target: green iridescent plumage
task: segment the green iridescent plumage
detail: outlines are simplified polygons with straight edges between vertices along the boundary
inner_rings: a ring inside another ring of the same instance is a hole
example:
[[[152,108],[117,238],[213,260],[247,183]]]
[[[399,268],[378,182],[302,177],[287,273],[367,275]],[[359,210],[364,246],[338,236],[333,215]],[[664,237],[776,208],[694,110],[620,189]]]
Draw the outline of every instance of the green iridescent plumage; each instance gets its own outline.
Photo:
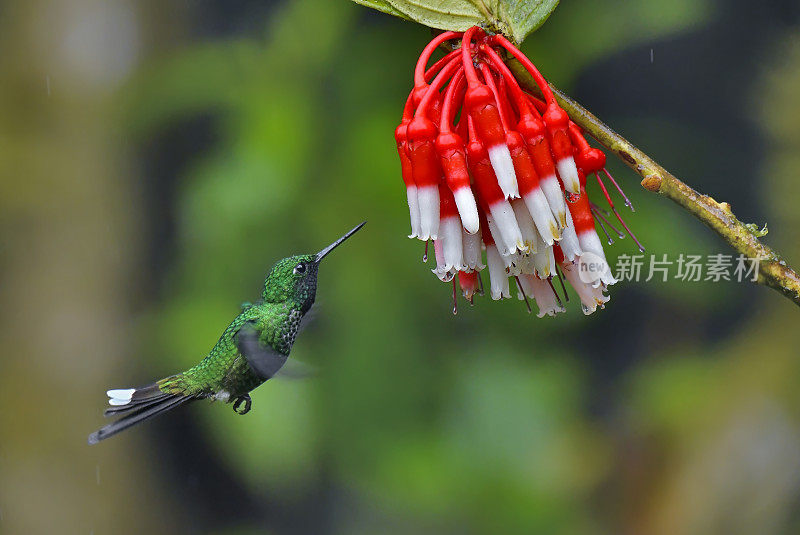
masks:
[[[259,341],[282,355],[288,356],[297,333],[300,321],[313,302],[316,288],[316,273],[293,274],[294,267],[302,263],[313,266],[314,254],[286,258],[277,263],[268,276],[262,294],[263,302],[245,307],[226,329],[208,355],[199,363],[185,372],[159,381],[160,390],[167,393],[209,397],[225,391],[231,399],[246,394],[265,381],[254,373],[246,359],[239,351],[237,337],[239,330],[250,322],[259,334]],[[308,284],[310,278],[313,285]]]
[[[131,426],[189,401],[208,398],[234,403],[234,409],[241,414],[249,412],[251,402],[248,393],[270,378],[283,366],[295,340],[303,316],[309,311],[315,300],[319,263],[328,253],[362,227],[362,223],[317,254],[292,256],[281,260],[274,266],[266,278],[260,303],[243,305],[242,311],[225,330],[216,344],[201,362],[186,371],[166,378],[144,388],[108,390],[110,408],[106,410],[105,415],[124,415],[119,419],[89,436],[89,444],[98,442]],[[244,410],[238,410],[244,402]]]

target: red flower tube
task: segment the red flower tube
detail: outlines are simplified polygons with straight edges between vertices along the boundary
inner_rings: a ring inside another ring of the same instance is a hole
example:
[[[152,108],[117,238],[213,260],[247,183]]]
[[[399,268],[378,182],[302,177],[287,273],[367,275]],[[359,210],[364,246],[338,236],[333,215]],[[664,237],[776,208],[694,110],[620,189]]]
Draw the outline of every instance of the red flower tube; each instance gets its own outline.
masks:
[[[468,271],[459,271],[457,275],[460,288],[465,299],[472,303],[473,299],[478,287],[478,273],[474,271],[466,272]]]
[[[411,93],[407,100],[403,115],[402,121],[395,131],[395,137],[398,153],[401,163],[401,170],[403,181],[406,187],[407,195],[407,202],[409,209],[411,229],[411,234],[407,237],[416,239],[420,234],[420,216],[419,212],[417,188],[413,176],[411,161],[408,152],[407,127],[411,120],[412,112],[412,102],[413,98]]]
[[[512,254],[516,251],[525,249],[524,242],[512,208],[499,187],[487,151],[475,132],[474,122],[470,116],[468,119],[469,141],[467,146],[468,164],[475,182],[476,187],[481,199],[487,206],[497,226],[502,241],[504,245],[504,254]]]
[[[618,184],[605,169],[605,153],[590,146],[579,127],[572,123],[556,102],[547,83],[532,62],[501,36],[488,36],[477,26],[463,33],[445,32],[434,38],[421,53],[414,72],[414,86],[406,102],[395,137],[409,208],[413,237],[433,239],[437,267],[432,270],[441,280],[453,283],[453,299],[457,297],[456,276],[463,295],[472,302],[480,279],[476,272],[488,267],[491,299],[510,298],[509,275],[515,278],[519,299],[535,298],[541,316],[561,313],[568,298],[564,277],[575,288],[585,315],[608,302],[605,289],[615,282],[594,225],[595,217],[612,244],[606,225],[622,235],[602,214],[611,214],[589,201],[586,191],[586,175],[594,172],[611,209],[624,225],[599,174],[605,173],[633,209]],[[544,101],[524,92],[498,52],[505,48],[524,65],[542,91]],[[434,51],[446,41],[455,49],[426,69]],[[563,303],[551,279],[557,274],[566,297]]]
[[[510,152],[517,177],[522,201],[516,199],[512,201],[520,228],[527,247],[535,249],[535,239],[533,244],[526,231],[531,227],[528,222],[533,224],[537,233],[548,246],[561,238],[558,226],[545,196],[539,187],[539,178],[532,160],[521,135],[509,127],[511,119],[508,115],[508,108],[503,105],[503,100],[487,65],[481,64],[484,77],[499,104],[501,122],[506,133],[506,143]],[[524,201],[525,210],[519,210],[518,205]]]
[[[488,266],[490,281],[490,296],[492,300],[498,300],[511,297],[507,274],[505,264],[499,251],[496,243],[495,238],[490,230],[490,226],[486,215],[487,213],[485,209],[482,213],[481,224],[485,230],[483,233],[483,239],[486,249],[487,266]]]
[[[446,80],[450,78],[460,66],[457,59],[453,59],[436,77],[426,92],[416,111],[414,118],[407,126],[408,150],[414,182],[416,183],[420,218],[420,232],[418,236],[421,240],[436,239],[438,234],[440,204],[438,185],[443,176],[440,161],[435,149],[434,142],[438,133],[438,129],[433,121],[428,118],[428,110],[431,102],[439,100],[439,90]]]
[[[452,192],[447,187],[444,183],[439,182],[439,194],[441,202],[440,214],[439,237],[435,242],[437,266],[433,271],[442,281],[450,281],[457,271],[464,269],[462,237],[461,225]],[[441,249],[441,259],[439,253]]]
[[[593,262],[597,264],[589,271],[595,275],[592,285],[596,287],[602,283],[607,286],[617,282],[613,276],[607,262],[601,242],[595,228],[594,221],[586,189],[582,188],[580,196],[573,202],[568,205],[575,227],[580,246],[582,251],[581,262]],[[586,253],[591,253],[592,257],[587,257]]]
[[[546,198],[552,212],[562,228],[566,225],[567,211],[562,188],[556,175],[556,168],[551,155],[550,146],[547,140],[545,126],[536,109],[531,107],[530,103],[511,72],[497,53],[490,46],[484,46],[482,50],[487,57],[508,83],[518,112],[520,116],[516,129],[523,137],[539,178],[539,185]]]
[[[401,122],[395,131],[395,138],[399,157],[401,161],[401,171],[403,180],[406,187],[411,226],[412,231],[408,238],[422,238],[417,188],[413,176],[413,171],[408,148],[407,127],[413,118],[415,109],[419,104],[428,88],[427,80],[431,79],[436,74],[448,63],[460,55],[458,50],[450,53],[438,61],[429,69],[420,74],[415,70],[415,86],[410,93],[405,105]],[[430,57],[430,52],[424,60],[422,55],[417,64],[417,70],[423,70]]]
[[[547,82],[532,62],[517,48],[502,35],[494,35],[493,41],[501,45],[518,60],[531,75],[545,97],[548,106],[542,116],[545,123],[551,150],[556,163],[559,175],[567,191],[573,194],[578,194],[580,190],[579,178],[572,152],[572,146],[568,133],[569,119],[567,114],[557,103]]]
[[[440,125],[440,132],[436,140],[435,144],[447,184],[454,197],[463,226],[469,234],[475,234],[479,228],[479,220],[476,202],[470,184],[470,180],[463,140],[459,135],[451,130],[454,105],[464,88],[464,77],[463,72],[459,71],[449,85],[444,100],[444,105]]]
[[[505,135],[493,94],[487,85],[480,82],[473,64],[471,44],[472,37],[479,28],[473,27],[464,33],[461,50],[463,63],[468,85],[464,101],[465,109],[474,122],[476,131],[480,140],[485,147],[499,185],[505,198],[509,199],[520,197],[515,173],[509,150],[505,143]]]

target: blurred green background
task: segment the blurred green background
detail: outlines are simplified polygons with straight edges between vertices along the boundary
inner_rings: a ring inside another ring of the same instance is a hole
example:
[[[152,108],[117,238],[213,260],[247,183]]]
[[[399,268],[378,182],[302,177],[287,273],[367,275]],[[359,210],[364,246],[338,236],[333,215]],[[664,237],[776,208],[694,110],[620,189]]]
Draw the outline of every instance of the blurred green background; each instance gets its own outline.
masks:
[[[448,292],[421,262],[422,243],[406,239],[408,218],[393,138],[418,54],[431,35],[427,29],[339,0],[68,0],[8,0],[0,6],[0,396],[0,532],[12,534],[91,533],[352,534],[786,534],[800,531],[800,332],[796,307],[773,291],[743,283],[627,282],[612,287],[606,310],[585,318],[574,301],[565,315],[537,320],[517,301],[464,303],[453,317]],[[800,265],[800,103],[800,9],[795,1],[696,0],[566,1],[523,48],[549,78],[697,189],[729,202],[742,220],[769,224],[768,243]],[[328,260],[321,271],[316,318],[300,337],[291,356],[322,369],[316,379],[271,381],[254,392],[252,413],[240,418],[226,404],[196,404],[90,448],[85,436],[101,425],[106,388],[143,384],[193,364],[209,350],[243,301],[255,299],[271,263],[288,253],[316,251],[363,218],[370,224]],[[627,219],[653,255],[730,253],[720,239],[669,202],[641,190],[634,172],[611,162],[638,210]],[[629,239],[606,249],[610,258],[636,252]]]

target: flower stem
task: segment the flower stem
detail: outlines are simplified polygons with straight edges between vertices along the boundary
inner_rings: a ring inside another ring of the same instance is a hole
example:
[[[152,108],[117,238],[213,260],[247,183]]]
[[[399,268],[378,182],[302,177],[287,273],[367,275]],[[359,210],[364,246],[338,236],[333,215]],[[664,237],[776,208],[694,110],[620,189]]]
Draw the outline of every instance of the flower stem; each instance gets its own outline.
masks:
[[[728,202],[718,202],[711,197],[698,192],[670,173],[645,153],[617,133],[574,100],[550,84],[556,99],[572,120],[615,154],[642,177],[641,185],[647,190],[667,197],[690,213],[718,234],[735,250],[749,258],[759,258],[757,283],[773,288],[800,306],[800,277],[781,256],[759,240],[758,235],[735,217]],[[507,63],[522,87],[533,94],[541,95],[539,88],[524,67],[517,60],[509,59]]]

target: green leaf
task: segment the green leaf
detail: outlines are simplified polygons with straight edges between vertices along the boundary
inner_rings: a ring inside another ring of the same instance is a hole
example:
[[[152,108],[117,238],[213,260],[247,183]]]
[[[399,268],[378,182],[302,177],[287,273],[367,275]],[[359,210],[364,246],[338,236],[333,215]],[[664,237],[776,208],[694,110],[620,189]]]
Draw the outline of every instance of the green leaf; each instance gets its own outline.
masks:
[[[410,18],[400,11],[396,9],[385,0],[353,0],[355,3],[378,10],[379,11],[407,20],[411,20]]]
[[[475,1],[465,0],[387,0],[395,9],[403,13],[410,19],[430,27],[444,30],[463,31],[474,25],[478,25],[486,21],[486,17],[479,9]]]
[[[479,25],[494,31],[501,32],[519,44],[530,33],[542,25],[558,4],[559,0],[353,0],[358,3],[393,15],[412,20],[430,27],[444,30],[463,31],[472,26]]]
[[[537,29],[543,24],[558,5],[559,0],[497,0],[495,14],[500,23],[506,25],[507,29],[499,28],[509,37],[518,43],[522,42],[526,36]]]

